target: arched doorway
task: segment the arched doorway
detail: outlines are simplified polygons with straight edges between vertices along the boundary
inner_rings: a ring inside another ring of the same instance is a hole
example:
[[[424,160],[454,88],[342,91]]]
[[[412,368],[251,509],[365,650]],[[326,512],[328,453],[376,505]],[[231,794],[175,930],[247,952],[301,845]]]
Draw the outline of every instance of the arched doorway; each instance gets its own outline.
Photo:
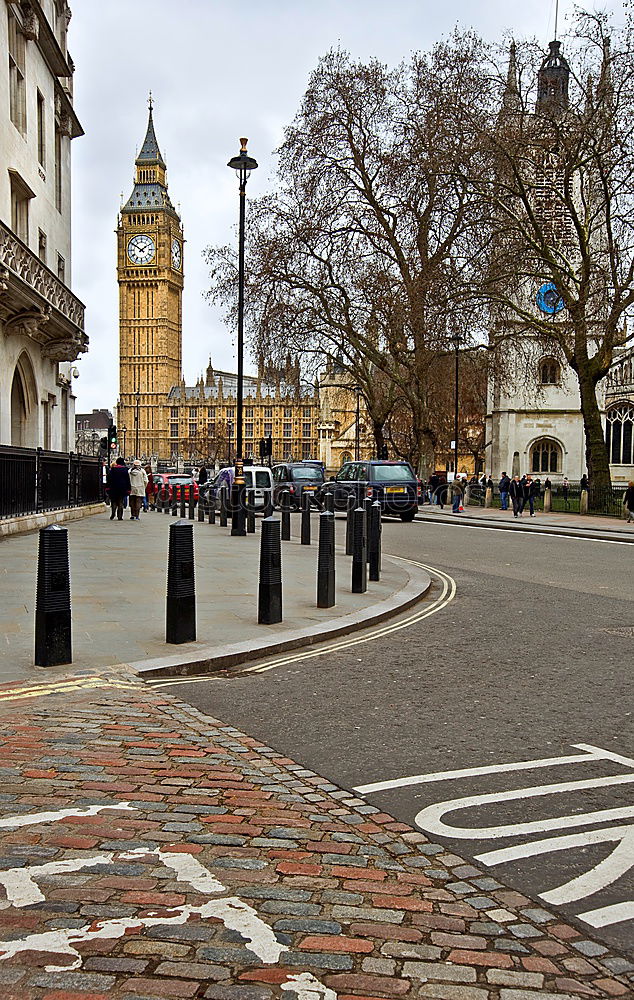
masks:
[[[35,380],[31,363],[27,354],[23,352],[18,359],[14,373],[11,390],[11,442],[14,447],[38,447],[38,428],[37,397]]]

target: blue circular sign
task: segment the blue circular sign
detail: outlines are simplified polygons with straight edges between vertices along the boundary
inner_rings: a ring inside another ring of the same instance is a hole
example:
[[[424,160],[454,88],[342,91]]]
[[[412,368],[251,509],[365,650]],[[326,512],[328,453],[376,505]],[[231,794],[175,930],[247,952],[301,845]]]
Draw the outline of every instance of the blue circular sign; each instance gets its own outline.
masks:
[[[539,289],[536,296],[536,301],[539,309],[544,313],[551,315],[558,314],[564,307],[564,303],[553,282],[549,282],[543,284]]]

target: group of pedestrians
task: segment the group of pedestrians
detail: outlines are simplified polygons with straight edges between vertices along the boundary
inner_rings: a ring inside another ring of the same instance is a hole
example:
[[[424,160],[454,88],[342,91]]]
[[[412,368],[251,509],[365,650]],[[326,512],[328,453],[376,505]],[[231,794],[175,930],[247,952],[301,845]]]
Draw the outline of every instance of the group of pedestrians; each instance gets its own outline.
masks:
[[[141,508],[147,511],[150,497],[154,498],[154,488],[152,472],[150,466],[143,467],[140,460],[134,460],[130,467],[126,466],[124,458],[119,457],[112,464],[107,474],[106,482],[111,508],[110,520],[123,520],[124,510],[129,504],[131,520],[139,521]]]
[[[535,516],[535,500],[541,496],[541,482],[538,478],[534,479],[528,474],[520,478],[519,473],[511,479],[506,472],[503,472],[498,485],[501,503],[501,510],[508,510],[510,498],[514,517],[521,517],[527,506],[531,517]],[[544,483],[544,488],[551,488],[551,482],[548,478]]]

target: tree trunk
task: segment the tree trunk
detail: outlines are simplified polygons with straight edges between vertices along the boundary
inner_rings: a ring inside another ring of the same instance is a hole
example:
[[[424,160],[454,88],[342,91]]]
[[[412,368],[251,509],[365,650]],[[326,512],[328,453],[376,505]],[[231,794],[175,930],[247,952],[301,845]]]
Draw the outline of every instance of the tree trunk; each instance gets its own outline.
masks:
[[[383,447],[385,446],[385,439],[383,431],[385,423],[382,419],[381,421],[373,420],[373,434],[375,442],[376,457],[381,459]]]
[[[608,454],[605,441],[600,412],[596,396],[596,386],[591,378],[583,377],[579,372],[579,382],[581,402],[581,408],[584,424],[586,455],[587,474],[592,487],[601,488],[611,488],[611,478]]]

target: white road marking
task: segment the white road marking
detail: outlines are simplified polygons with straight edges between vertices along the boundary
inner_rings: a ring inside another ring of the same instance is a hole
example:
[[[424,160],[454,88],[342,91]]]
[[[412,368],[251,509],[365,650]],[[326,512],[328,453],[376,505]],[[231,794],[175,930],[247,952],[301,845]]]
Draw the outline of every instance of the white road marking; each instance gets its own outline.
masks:
[[[281,985],[281,989],[285,991],[291,991],[297,993],[297,1000],[336,1000],[337,995],[333,991],[322,984],[311,974],[306,972],[299,974],[292,974],[286,982]]]
[[[69,807],[54,811],[7,817],[0,819],[0,828],[15,828],[42,823],[54,822],[72,816],[80,817],[87,816],[93,816],[106,809],[117,809],[135,811],[127,801],[110,805],[96,805],[85,807]]]
[[[634,805],[580,814],[553,817],[524,823],[478,828],[463,828],[444,823],[441,817],[446,813],[492,803],[513,801],[587,789],[634,783],[634,773],[546,785],[521,788],[505,792],[500,792],[464,797],[433,804],[419,811],[415,818],[415,824],[422,830],[442,836],[464,839],[490,839],[509,836],[516,836],[556,829],[587,825],[597,822],[634,817]]]
[[[634,828],[631,824],[626,826],[606,827],[596,830],[582,832],[532,841],[510,847],[495,850],[476,855],[474,859],[489,867],[508,862],[552,852],[561,851],[597,844],[606,843],[619,840]]]
[[[52,862],[37,866],[9,869],[0,872],[0,886],[4,884],[7,900],[0,904],[0,908],[6,908],[10,906],[20,908],[40,902],[46,898],[36,883],[36,879],[40,876],[78,871],[99,865],[112,863],[115,852],[84,858],[73,858]]]
[[[583,921],[596,928],[607,926],[616,923],[629,920],[634,919],[634,901],[625,901],[620,903],[610,905],[582,913],[578,915]]]
[[[634,825],[622,837],[614,851],[593,868],[568,882],[556,888],[540,894],[547,903],[560,904],[569,903],[592,895],[616,881],[623,875],[627,873],[634,863]]]
[[[632,542],[615,539],[587,537],[558,530],[547,531],[536,528],[525,529],[489,527],[484,525],[472,524],[468,519],[460,519],[461,523],[474,530],[491,531],[507,530],[513,532],[517,535],[526,538],[536,534],[542,537],[554,537],[566,538],[581,542],[595,542],[604,544],[631,545]],[[415,519],[412,523],[420,525],[435,523],[451,526],[457,522],[441,520],[436,521]]]
[[[348,649],[358,645],[388,636],[397,631],[409,627],[438,612],[448,605],[456,597],[456,582],[451,576],[437,569],[412,560],[391,556],[391,557],[426,570],[441,581],[442,589],[440,595],[424,609],[401,621],[367,630],[355,637],[332,643],[321,648],[288,655],[277,659],[270,663],[256,664],[240,671],[241,675],[266,672],[281,666],[291,665],[302,661]],[[165,687],[204,683],[214,679],[214,675],[208,673],[196,677],[166,680],[148,679],[145,683],[153,687]]]

